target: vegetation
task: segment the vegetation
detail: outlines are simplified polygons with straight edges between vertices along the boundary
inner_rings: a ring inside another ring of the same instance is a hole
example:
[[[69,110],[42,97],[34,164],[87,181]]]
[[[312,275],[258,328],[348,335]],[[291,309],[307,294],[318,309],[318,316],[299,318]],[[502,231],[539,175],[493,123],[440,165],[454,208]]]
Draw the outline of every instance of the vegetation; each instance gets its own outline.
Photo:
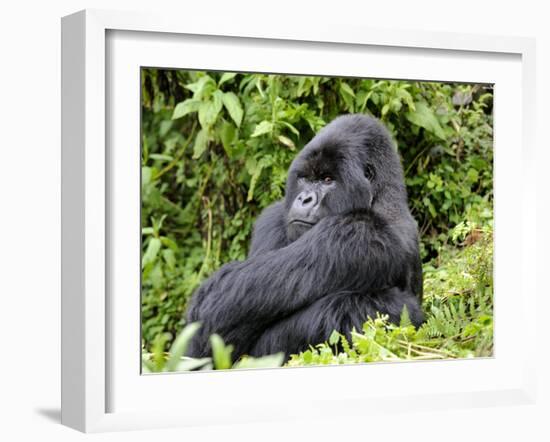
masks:
[[[338,115],[351,112],[369,113],[381,119],[392,133],[403,162],[411,209],[419,224],[424,271],[426,324],[416,332],[403,318],[401,326],[389,325],[383,317],[369,320],[361,330],[355,331],[349,342],[336,332],[330,340],[292,358],[288,365],[300,365],[414,358],[486,356],[492,352],[492,86],[344,78],[333,78],[142,69],[142,329],[145,369],[156,371],[195,368],[229,368],[227,361],[228,348],[215,336],[214,356],[200,362],[181,358],[195,324],[184,326],[182,320],[188,298],[201,281],[227,261],[245,258],[254,221],[264,207],[283,196],[287,169],[294,156],[320,128]],[[279,365],[276,355],[269,360],[241,360],[239,367]]]

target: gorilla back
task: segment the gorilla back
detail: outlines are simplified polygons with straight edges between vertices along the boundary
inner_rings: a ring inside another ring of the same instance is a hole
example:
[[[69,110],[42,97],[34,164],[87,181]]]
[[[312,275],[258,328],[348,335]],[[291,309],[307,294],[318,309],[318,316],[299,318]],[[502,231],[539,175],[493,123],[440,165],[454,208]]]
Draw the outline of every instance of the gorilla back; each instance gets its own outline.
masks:
[[[245,261],[227,263],[201,285],[190,301],[187,313],[187,322],[201,321],[202,325],[188,349],[188,356],[202,357],[210,353],[208,338],[213,333],[219,333],[227,343],[234,345],[234,358],[247,354],[255,356],[284,352],[287,357],[327,340],[334,329],[348,335],[353,328],[361,329],[364,322],[378,313],[388,315],[391,321],[398,322],[405,307],[413,324],[418,327],[424,319],[421,308],[422,290],[422,268],[419,254],[417,226],[409,211],[401,164],[387,131],[377,120],[363,115],[346,115],[333,120],[310,141],[293,161],[289,170],[284,200],[276,202],[264,210],[255,224],[249,256]]]

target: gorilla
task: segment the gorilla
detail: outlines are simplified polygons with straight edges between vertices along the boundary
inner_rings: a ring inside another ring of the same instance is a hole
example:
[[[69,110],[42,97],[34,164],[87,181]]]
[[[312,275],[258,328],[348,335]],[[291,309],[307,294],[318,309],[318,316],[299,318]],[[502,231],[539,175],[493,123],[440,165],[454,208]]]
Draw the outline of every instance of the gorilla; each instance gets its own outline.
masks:
[[[339,116],[320,131],[299,153],[290,166],[284,199],[266,208],[255,223],[249,254],[245,262],[235,261],[223,266],[201,285],[191,298],[187,312],[187,322],[201,321],[202,325],[188,347],[187,356],[202,357],[209,355],[209,335],[216,333],[233,346],[235,360],[243,355],[259,356],[282,352],[288,357],[313,345],[326,341],[334,330],[349,336],[352,329],[361,330],[364,322],[378,313],[388,315],[391,322],[399,323],[404,306],[413,325],[417,327],[424,321],[421,308],[422,290],[422,270],[419,252],[417,225],[409,210],[403,172],[399,157],[384,126],[373,118],[357,114]]]

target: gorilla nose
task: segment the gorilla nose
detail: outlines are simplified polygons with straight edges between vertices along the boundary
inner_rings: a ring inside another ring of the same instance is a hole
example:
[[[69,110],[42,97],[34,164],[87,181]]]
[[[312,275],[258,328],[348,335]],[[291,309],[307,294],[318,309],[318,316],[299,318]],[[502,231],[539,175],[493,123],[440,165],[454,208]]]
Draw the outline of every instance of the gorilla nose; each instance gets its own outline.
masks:
[[[317,196],[315,192],[311,191],[302,191],[298,196],[296,200],[296,204],[297,208],[303,210],[307,210],[316,206],[317,202]]]

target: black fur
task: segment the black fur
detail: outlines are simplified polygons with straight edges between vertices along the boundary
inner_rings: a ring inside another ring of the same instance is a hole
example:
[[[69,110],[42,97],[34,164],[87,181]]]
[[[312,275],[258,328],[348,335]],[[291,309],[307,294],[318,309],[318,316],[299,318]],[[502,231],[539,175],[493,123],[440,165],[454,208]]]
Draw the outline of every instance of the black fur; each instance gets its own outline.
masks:
[[[327,340],[333,330],[348,334],[353,327],[360,330],[365,320],[378,312],[389,315],[391,321],[398,322],[404,305],[414,326],[421,325],[422,273],[418,247],[417,226],[409,211],[401,164],[386,129],[374,119],[361,115],[347,115],[335,119],[310,141],[294,160],[289,170],[285,199],[266,208],[255,224],[248,260],[226,264],[202,284],[191,299],[187,314],[187,322],[201,321],[202,326],[190,344],[188,355],[198,357],[209,355],[208,337],[213,333],[221,334],[226,343],[234,345],[233,357],[237,358],[244,354],[259,356],[282,351],[287,356]]]

